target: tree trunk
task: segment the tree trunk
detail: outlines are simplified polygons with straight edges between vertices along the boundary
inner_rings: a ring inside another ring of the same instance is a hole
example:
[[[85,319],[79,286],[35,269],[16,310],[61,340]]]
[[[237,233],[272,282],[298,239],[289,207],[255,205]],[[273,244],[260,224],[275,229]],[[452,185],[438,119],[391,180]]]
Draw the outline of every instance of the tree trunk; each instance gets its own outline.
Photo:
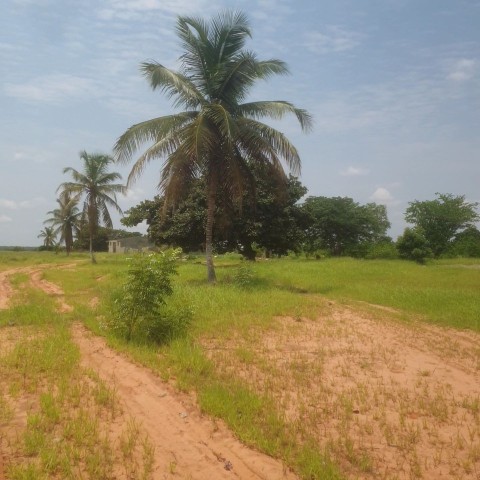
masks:
[[[216,276],[213,261],[213,253],[212,249],[213,237],[213,230],[215,207],[215,191],[214,182],[210,180],[207,195],[207,211],[206,234],[206,246],[205,250],[206,254],[207,276],[208,283],[216,283]]]
[[[67,228],[65,234],[65,239],[66,253],[68,257],[70,253],[72,248],[73,240],[73,234],[71,229],[69,228]]]
[[[93,248],[93,232],[90,232],[90,254],[92,263],[95,264],[97,263],[94,255]]]
[[[255,262],[256,258],[256,253],[253,249],[250,242],[247,241],[244,246],[243,249],[242,254],[246,260]]]
[[[94,255],[93,248],[93,239],[96,222],[96,218],[94,210],[94,208],[90,204],[89,209],[89,223],[90,245],[90,253],[92,264],[96,264],[97,263]]]

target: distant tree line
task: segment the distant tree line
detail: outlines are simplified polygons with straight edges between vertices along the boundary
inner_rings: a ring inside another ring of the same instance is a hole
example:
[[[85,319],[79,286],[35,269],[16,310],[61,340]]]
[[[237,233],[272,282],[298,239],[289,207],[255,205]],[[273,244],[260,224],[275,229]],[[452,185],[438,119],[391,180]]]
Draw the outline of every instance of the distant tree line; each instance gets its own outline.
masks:
[[[218,185],[215,202],[212,244],[215,253],[237,251],[250,261],[261,255],[266,257],[287,255],[291,252],[317,258],[328,256],[351,256],[359,258],[403,258],[423,263],[426,259],[447,256],[480,257],[480,232],[475,224],[480,218],[477,212],[478,204],[466,201],[465,196],[437,193],[434,200],[410,202],[404,217],[411,226],[395,242],[386,234],[390,227],[386,207],[372,202],[362,205],[347,197],[309,196],[301,203],[308,190],[295,176],[272,175],[269,167],[261,164],[251,164],[252,180],[245,187],[241,196],[232,196],[228,188]],[[58,189],[57,208],[48,212],[44,227],[38,236],[43,240],[42,250],[58,250],[62,242],[68,255],[73,250],[89,250],[94,260],[93,251],[108,251],[108,240],[143,235],[139,233],[114,228],[107,207],[112,206],[120,212],[115,193],[125,191],[125,186],[114,182],[121,178],[119,174],[108,169],[113,159],[106,155],[80,152],[83,168],[81,172],[69,167],[63,171],[72,175],[74,181],[62,183]],[[205,231],[208,218],[205,177],[201,176],[192,180],[190,187],[176,203],[165,202],[165,197],[160,195],[151,200],[145,200],[127,211],[121,221],[124,226],[133,227],[144,221],[148,224],[148,239],[158,246],[181,247],[186,253],[205,251]]]
[[[477,204],[466,202],[465,197],[448,194],[437,194],[438,199],[431,201],[414,201],[409,204],[405,219],[414,226],[406,229],[395,243],[387,234],[390,224],[385,206],[374,203],[360,204],[348,197],[308,196],[302,204],[298,202],[308,191],[295,176],[286,177],[281,185],[280,180],[256,169],[254,191],[245,191],[241,202],[235,202],[227,195],[217,194],[215,214],[215,228],[213,237],[214,251],[219,254],[229,251],[237,251],[251,261],[258,255],[279,256],[292,252],[319,258],[326,256],[351,256],[361,258],[404,258],[423,262],[428,257],[453,256],[480,256],[480,233],[474,223],[480,218],[476,212]],[[148,236],[151,242],[159,246],[165,245],[180,247],[186,252],[199,252],[205,249],[204,238],[206,215],[203,179],[197,179],[193,187],[175,207],[166,207],[163,195],[144,201],[127,211],[121,221],[124,226],[133,227],[144,221],[148,224]]]

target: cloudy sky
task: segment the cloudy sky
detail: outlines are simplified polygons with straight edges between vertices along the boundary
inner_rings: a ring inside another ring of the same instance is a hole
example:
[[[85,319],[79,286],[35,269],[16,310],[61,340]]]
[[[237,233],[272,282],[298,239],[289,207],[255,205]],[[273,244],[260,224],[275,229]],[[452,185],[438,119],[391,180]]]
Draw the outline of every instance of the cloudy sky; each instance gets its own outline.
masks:
[[[436,192],[466,195],[469,201],[480,201],[480,0],[57,0],[1,0],[0,33],[0,245],[39,245],[38,234],[49,210],[55,208],[56,187],[68,178],[61,173],[65,165],[80,169],[79,151],[110,153],[118,136],[134,123],[174,111],[159,92],[152,92],[139,72],[139,62],[152,59],[176,69],[180,50],[173,30],[177,15],[197,15],[208,17],[225,8],[243,10],[249,15],[253,37],[247,46],[263,59],[278,58],[287,62],[292,74],[257,86],[250,99],[286,99],[311,112],[315,119],[314,131],[304,135],[292,118],[274,125],[286,133],[300,151],[303,166],[301,179],[311,195],[348,196],[361,204],[373,201],[387,205],[394,238],[406,227],[402,216],[409,201],[432,199]],[[161,162],[155,162],[119,202],[124,210],[155,194]],[[126,178],[130,167],[117,167]]]

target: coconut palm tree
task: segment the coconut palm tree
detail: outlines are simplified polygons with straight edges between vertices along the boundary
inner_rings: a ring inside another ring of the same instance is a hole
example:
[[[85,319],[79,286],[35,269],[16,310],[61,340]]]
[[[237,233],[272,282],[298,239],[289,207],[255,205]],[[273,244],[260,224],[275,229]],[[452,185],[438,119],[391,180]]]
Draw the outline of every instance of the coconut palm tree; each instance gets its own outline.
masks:
[[[239,198],[246,187],[253,183],[253,175],[250,166],[254,161],[269,165],[273,174],[284,176],[282,161],[295,173],[299,173],[301,164],[297,150],[282,133],[260,121],[261,118],[282,119],[287,113],[296,116],[302,128],[307,130],[311,125],[311,117],[307,112],[286,101],[261,101],[244,103],[248,93],[258,80],[288,73],[286,65],[280,60],[258,60],[255,54],[244,49],[247,38],[251,36],[246,16],[241,13],[226,12],[219,15],[207,23],[200,18],[178,17],[176,31],[184,51],[180,59],[180,70],[175,71],[155,62],[143,63],[140,68],[154,90],[158,89],[173,99],[173,106],[185,109],[180,113],[159,117],[131,126],[117,141],[114,149],[116,160],[126,164],[145,142],[152,143],[135,162],[128,178],[128,185],[136,179],[150,160],[160,158],[164,160],[159,187],[165,198],[167,207],[175,205],[196,178],[204,176],[206,180],[207,215],[206,226],[206,254],[208,281],[215,282],[215,275],[212,254],[212,235],[216,197],[221,190],[234,198]]]
[[[82,215],[82,219],[87,221],[89,230],[90,244],[90,252],[92,263],[96,263],[95,257],[93,251],[93,238],[100,223],[109,228],[113,227],[108,207],[114,207],[119,213],[123,212],[117,203],[116,194],[119,193],[126,194],[126,186],[114,182],[122,178],[118,172],[109,172],[109,166],[113,161],[112,157],[102,154],[89,154],[84,151],[80,153],[80,157],[83,162],[83,171],[80,172],[71,167],[64,168],[63,173],[70,173],[73,179],[73,182],[65,182],[60,185],[59,190],[65,195],[69,195],[77,201],[84,196]]]
[[[43,238],[43,246],[49,249],[55,245],[56,234],[53,227],[45,227],[40,233],[37,237],[38,238]]]
[[[77,198],[71,196],[70,192],[64,192],[57,200],[59,207],[46,213],[52,216],[45,221],[44,224],[50,224],[54,229],[55,235],[60,235],[60,242],[64,241],[67,255],[69,255],[72,249],[73,243],[73,235],[78,233],[81,213],[78,207],[78,202]]]

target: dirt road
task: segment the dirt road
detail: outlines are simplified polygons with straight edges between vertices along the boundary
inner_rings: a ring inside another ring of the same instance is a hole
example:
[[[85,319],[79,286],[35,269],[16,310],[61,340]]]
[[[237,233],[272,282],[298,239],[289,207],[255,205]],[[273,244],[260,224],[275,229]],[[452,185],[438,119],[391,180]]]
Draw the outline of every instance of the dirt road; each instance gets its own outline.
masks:
[[[93,369],[106,384],[114,388],[126,415],[134,419],[148,435],[149,439],[155,450],[154,480],[162,480],[172,478],[199,480],[232,479],[273,480],[293,480],[298,478],[287,470],[282,463],[243,445],[221,422],[212,420],[202,415],[190,397],[181,395],[146,368],[136,365],[108,347],[103,339],[94,335],[77,322],[72,328],[72,335],[80,349],[82,366]],[[8,270],[0,273],[0,308],[7,308],[14,291],[9,282],[9,277],[18,273],[25,273],[29,275],[31,285],[57,298],[60,312],[71,311],[72,307],[66,304],[61,287],[45,280],[42,276],[45,265]],[[0,480],[3,474],[0,467]]]
[[[102,338],[96,337],[79,324],[75,324],[72,330],[74,339],[80,348],[83,366],[95,369],[104,381],[115,385],[116,392],[129,414],[141,424],[155,447],[156,466],[155,477],[159,479],[170,478],[171,465],[175,464],[175,477],[203,480],[222,479],[260,479],[269,480],[298,478],[285,470],[281,463],[244,446],[220,422],[214,422],[201,414],[189,398],[174,391],[171,387],[145,368],[132,363],[121,355],[108,348]]]

